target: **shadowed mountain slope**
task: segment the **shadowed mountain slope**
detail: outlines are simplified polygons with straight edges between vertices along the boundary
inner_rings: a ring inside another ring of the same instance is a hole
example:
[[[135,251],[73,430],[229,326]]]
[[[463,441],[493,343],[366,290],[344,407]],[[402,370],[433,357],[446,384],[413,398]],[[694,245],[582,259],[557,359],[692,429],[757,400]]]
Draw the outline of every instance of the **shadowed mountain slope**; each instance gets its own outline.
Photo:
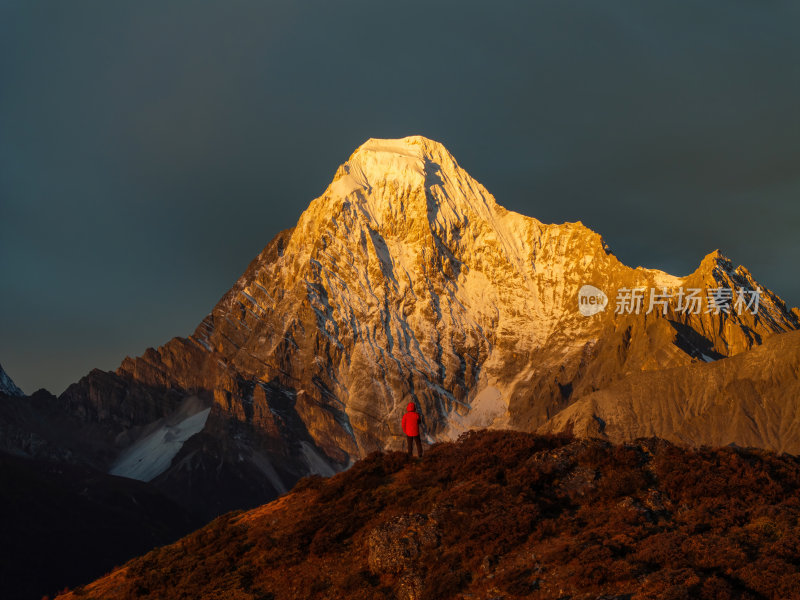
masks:
[[[0,579],[3,600],[33,600],[94,578],[132,557],[174,540],[200,526],[204,522],[190,515],[151,486],[137,481],[111,476],[83,467],[30,460],[0,453]]]

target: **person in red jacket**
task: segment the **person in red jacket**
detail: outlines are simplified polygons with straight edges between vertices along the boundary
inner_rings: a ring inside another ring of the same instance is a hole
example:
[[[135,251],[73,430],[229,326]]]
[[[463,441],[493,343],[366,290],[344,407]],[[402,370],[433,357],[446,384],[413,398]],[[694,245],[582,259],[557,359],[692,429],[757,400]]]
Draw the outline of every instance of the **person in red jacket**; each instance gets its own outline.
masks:
[[[407,406],[407,410],[402,419],[402,428],[407,437],[408,451],[408,456],[413,456],[413,443],[415,439],[418,453],[421,458],[423,452],[420,437],[420,424],[421,416],[416,410],[416,406],[414,402],[410,402]]]

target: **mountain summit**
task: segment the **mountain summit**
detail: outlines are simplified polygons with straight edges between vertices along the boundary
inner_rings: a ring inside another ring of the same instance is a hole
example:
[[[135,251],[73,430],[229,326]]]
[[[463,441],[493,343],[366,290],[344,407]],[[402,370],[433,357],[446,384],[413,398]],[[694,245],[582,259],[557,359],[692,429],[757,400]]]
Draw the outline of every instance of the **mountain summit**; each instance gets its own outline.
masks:
[[[309,473],[330,474],[375,450],[398,448],[403,439],[399,421],[408,402],[416,402],[424,418],[427,441],[453,439],[468,428],[498,427],[534,430],[588,395],[639,373],[698,365],[747,352],[773,335],[798,329],[800,315],[717,251],[704,258],[696,271],[684,277],[621,264],[598,234],[579,223],[549,224],[504,209],[438,142],[415,136],[396,140],[368,139],[336,171],[331,185],[303,212],[295,228],[277,234],[189,338],[177,338],[136,358],[127,358],[114,373],[93,372],[62,394],[61,404],[109,443],[94,461],[117,474],[148,479],[175,497],[211,513],[258,502],[287,490],[301,476]],[[696,290],[704,301],[714,290],[729,289],[732,296],[727,310],[683,311],[683,289]],[[784,435],[777,424],[768,432],[746,437],[770,448]],[[731,309],[738,293],[751,300],[760,293],[757,311]],[[680,441],[703,444],[708,433],[697,428]],[[645,305],[635,312],[623,293],[639,294]],[[652,415],[654,434],[670,432]],[[646,310],[650,293],[658,293],[655,310]],[[685,418],[704,408],[687,403]],[[726,441],[739,441],[733,427]],[[727,399],[735,403],[735,386]]]

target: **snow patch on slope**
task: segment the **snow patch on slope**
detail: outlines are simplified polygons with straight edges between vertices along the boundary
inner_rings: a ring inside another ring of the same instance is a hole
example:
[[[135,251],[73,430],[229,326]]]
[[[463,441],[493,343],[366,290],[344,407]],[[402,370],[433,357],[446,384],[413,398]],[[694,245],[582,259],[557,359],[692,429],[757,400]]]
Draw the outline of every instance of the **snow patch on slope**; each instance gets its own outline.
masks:
[[[173,459],[187,440],[204,429],[211,407],[194,412],[190,409],[197,407],[195,402],[185,402],[177,413],[169,420],[160,420],[147,429],[155,428],[127,448],[119,457],[108,473],[147,482],[153,479],[168,469]]]
[[[660,290],[661,288],[674,289],[680,288],[684,284],[685,278],[683,277],[678,277],[657,269],[651,269],[640,267],[636,269],[641,271],[652,280],[652,285]]]
[[[316,450],[311,444],[305,441],[300,441],[303,456],[309,468],[309,473],[328,477],[336,474],[336,472],[329,464]]]
[[[288,490],[284,484],[276,470],[266,455],[259,452],[253,452],[251,459],[251,461],[267,478],[274,489],[280,494],[285,494]]]
[[[493,386],[487,386],[477,394],[470,406],[470,410],[466,415],[462,416],[454,412],[448,417],[448,427],[444,434],[444,439],[455,440],[466,431],[473,429],[500,428],[507,426],[508,414],[508,404],[500,390]]]

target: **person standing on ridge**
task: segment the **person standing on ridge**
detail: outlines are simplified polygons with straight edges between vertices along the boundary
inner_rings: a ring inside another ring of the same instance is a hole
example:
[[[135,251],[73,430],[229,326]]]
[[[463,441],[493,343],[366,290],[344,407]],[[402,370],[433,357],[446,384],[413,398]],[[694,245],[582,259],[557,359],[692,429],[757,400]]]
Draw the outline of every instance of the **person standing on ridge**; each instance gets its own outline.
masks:
[[[407,410],[402,419],[402,428],[407,437],[408,451],[408,456],[413,456],[413,443],[415,439],[419,458],[423,454],[420,436],[420,426],[421,416],[416,410],[416,406],[414,402],[410,402],[407,406]]]

